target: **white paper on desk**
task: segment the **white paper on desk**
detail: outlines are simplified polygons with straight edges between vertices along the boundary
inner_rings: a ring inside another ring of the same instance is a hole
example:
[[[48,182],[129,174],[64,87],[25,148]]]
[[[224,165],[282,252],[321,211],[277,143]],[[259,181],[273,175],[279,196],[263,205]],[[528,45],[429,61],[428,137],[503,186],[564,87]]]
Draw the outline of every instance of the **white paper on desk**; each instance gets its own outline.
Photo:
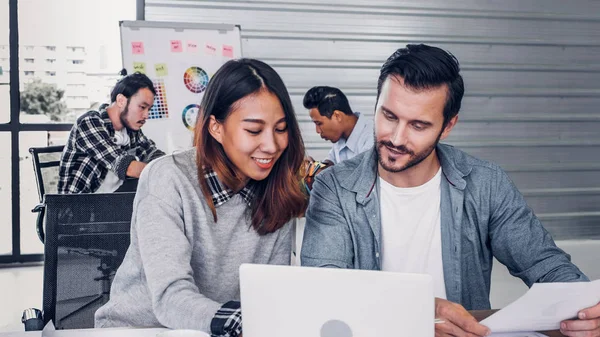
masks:
[[[535,284],[521,297],[514,302],[482,321],[481,324],[490,328],[492,332],[540,331],[553,330],[558,330],[561,321],[575,318],[580,310],[596,305],[600,302],[600,279],[592,282],[558,283],[541,283]]]

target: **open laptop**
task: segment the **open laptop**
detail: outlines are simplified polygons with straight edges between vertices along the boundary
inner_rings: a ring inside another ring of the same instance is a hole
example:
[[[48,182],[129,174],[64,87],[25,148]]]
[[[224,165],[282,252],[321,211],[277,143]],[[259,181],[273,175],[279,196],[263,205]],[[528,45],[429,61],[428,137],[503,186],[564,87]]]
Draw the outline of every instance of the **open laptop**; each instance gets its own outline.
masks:
[[[434,337],[434,300],[432,280],[429,275],[356,270],[244,264],[240,268],[240,283],[244,337],[370,337],[391,336]]]

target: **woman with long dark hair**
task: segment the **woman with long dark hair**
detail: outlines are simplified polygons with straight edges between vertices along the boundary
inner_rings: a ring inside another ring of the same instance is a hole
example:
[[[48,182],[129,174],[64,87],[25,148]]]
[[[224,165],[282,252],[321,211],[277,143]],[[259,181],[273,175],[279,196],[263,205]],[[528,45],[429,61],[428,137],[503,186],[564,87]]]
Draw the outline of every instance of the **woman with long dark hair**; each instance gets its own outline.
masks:
[[[297,173],[304,158],[304,146],[288,92],[278,74],[264,62],[250,59],[228,61],[219,69],[211,80],[204,95],[195,129],[194,148],[162,158],[147,167],[139,180],[132,219],[131,245],[112,285],[110,301],[96,312],[96,327],[115,327],[119,326],[185,328],[202,330],[216,336],[237,336],[241,334],[238,269],[241,263],[289,264],[291,248],[291,220],[303,213],[307,201],[300,185]]]

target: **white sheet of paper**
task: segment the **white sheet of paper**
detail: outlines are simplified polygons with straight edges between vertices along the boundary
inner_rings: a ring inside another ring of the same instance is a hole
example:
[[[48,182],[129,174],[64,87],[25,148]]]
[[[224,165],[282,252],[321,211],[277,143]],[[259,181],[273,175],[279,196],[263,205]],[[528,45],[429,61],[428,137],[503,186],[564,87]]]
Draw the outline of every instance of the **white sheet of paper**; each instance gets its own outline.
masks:
[[[535,284],[521,297],[504,308],[485,319],[480,323],[490,328],[492,332],[542,331],[559,329],[561,321],[575,318],[580,310],[596,305],[600,302],[600,279],[592,282],[560,283],[541,283]]]

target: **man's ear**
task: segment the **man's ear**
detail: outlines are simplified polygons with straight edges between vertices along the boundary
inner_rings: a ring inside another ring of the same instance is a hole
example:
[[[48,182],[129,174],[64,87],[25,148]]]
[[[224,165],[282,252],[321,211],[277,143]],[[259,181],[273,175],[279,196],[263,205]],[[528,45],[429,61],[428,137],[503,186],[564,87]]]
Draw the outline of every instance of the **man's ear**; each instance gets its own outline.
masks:
[[[336,120],[337,122],[341,122],[343,118],[344,112],[343,112],[339,110],[334,110],[333,114],[332,115],[332,119]]]
[[[450,133],[453,128],[456,124],[458,120],[458,114],[448,121],[448,123],[443,131],[441,136],[440,137],[441,140],[445,139]]]
[[[211,114],[209,124],[208,130],[209,128],[209,132],[214,139],[221,144],[222,144],[223,134],[223,125],[217,121],[215,117]]]
[[[124,109],[127,105],[128,99],[122,94],[118,94],[116,98],[116,103],[117,105],[120,109]]]

